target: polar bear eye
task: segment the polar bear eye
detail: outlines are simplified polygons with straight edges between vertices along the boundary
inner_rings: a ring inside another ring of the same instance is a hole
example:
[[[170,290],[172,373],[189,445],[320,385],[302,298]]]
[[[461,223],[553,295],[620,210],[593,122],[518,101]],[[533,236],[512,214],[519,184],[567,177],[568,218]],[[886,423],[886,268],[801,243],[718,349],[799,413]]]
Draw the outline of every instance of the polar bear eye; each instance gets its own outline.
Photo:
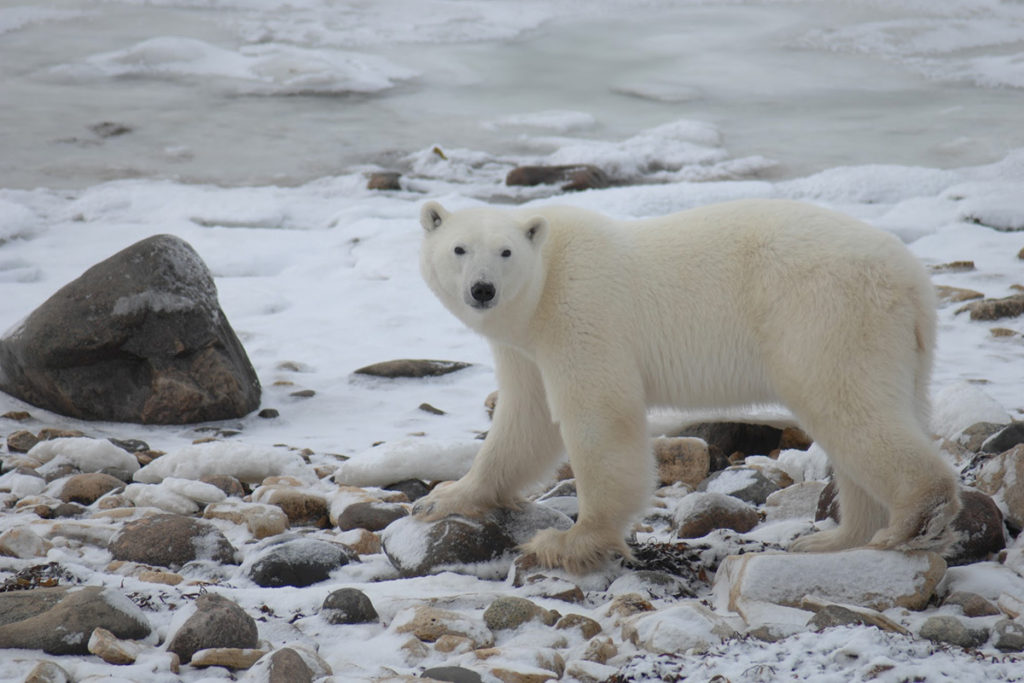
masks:
[[[501,256],[504,258],[508,258],[510,257],[512,253],[510,249],[505,249],[501,252]]]
[[[454,253],[457,255],[463,255],[467,252],[466,251],[462,246],[456,246],[454,249]]]

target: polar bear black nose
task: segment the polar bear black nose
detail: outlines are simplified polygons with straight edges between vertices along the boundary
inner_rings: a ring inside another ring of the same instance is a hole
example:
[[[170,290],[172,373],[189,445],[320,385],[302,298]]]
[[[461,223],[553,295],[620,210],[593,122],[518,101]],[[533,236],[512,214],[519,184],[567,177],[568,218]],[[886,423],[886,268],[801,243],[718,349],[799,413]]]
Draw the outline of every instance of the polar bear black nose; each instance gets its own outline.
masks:
[[[471,286],[470,294],[474,300],[482,304],[486,304],[494,299],[496,292],[495,288],[493,284],[485,281],[478,281]]]

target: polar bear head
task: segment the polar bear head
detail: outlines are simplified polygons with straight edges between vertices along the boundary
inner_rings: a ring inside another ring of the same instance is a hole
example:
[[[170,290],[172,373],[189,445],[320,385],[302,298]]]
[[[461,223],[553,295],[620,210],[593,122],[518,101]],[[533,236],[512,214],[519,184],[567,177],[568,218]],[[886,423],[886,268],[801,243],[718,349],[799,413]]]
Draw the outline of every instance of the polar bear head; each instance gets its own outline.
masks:
[[[489,317],[521,300],[523,294],[537,288],[528,286],[543,280],[541,250],[548,233],[548,221],[540,215],[522,219],[513,212],[487,208],[475,208],[450,213],[436,202],[428,202],[421,208],[421,223],[425,232],[420,259],[423,278],[445,306],[467,325],[480,331]]]

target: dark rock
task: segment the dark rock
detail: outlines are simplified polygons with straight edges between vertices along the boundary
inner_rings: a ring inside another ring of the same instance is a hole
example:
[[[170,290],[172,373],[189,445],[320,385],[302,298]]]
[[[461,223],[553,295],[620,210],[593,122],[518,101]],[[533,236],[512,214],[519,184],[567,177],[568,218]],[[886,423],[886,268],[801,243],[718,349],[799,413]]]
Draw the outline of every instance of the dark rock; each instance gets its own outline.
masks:
[[[287,536],[274,538],[254,554],[245,570],[248,577],[258,585],[266,587],[295,586],[299,587],[306,586],[328,579],[332,570],[358,560],[357,554],[345,546],[315,539]]]
[[[704,439],[709,445],[718,447],[726,455],[738,452],[748,455],[767,455],[778,448],[782,440],[783,430],[773,426],[747,423],[723,422],[692,424],[674,436],[694,436]]]
[[[302,390],[298,390],[290,393],[289,395],[293,397],[300,398],[310,398],[315,396],[316,394],[315,390],[307,389]]]
[[[1003,515],[998,506],[988,495],[973,489],[961,488],[962,509],[951,525],[956,539],[942,554],[949,566],[961,565],[984,560],[1003,549],[1006,544]]]
[[[563,190],[575,191],[608,187],[609,180],[606,174],[600,169],[589,164],[548,166],[541,165],[516,167],[506,175],[506,186],[535,186],[543,184],[550,185],[559,184]]]
[[[445,411],[442,410],[428,403],[424,402],[418,406],[419,410],[435,415],[446,415]]]
[[[401,174],[397,172],[375,172],[369,175],[367,185],[367,189],[374,190],[389,190],[394,191],[402,189],[400,183]]]
[[[246,495],[245,489],[241,482],[235,477],[228,475],[222,475],[215,474],[203,476],[200,481],[213,485],[220,489],[229,496],[241,498]]]
[[[51,513],[51,518],[71,518],[80,516],[88,511],[86,507],[76,503],[62,503],[52,508]]]
[[[122,491],[125,487],[125,483],[116,477],[105,473],[97,472],[73,475],[66,481],[57,497],[67,503],[73,502],[85,505],[90,505],[104,495],[112,491]]]
[[[1024,313],[1024,294],[1016,294],[1000,299],[986,299],[969,303],[955,312],[958,314],[965,311],[970,311],[970,319],[974,321],[989,321],[1020,316]]]
[[[83,419],[162,424],[180,424],[240,417],[257,408],[260,400],[260,383],[241,345],[220,308],[212,275],[192,247],[178,238],[160,234],[137,243],[87,270],[82,276],[61,288],[0,342],[0,389],[14,396],[60,414]]]
[[[1008,619],[1002,619],[994,627],[995,639],[994,646],[1002,652],[1024,652],[1024,625],[1018,622]]]
[[[108,121],[105,121],[89,126],[89,130],[101,138],[105,139],[122,135],[132,132],[132,127],[120,123]]]
[[[151,451],[150,446],[144,441],[136,439],[119,439],[109,438],[108,441],[114,445],[124,450],[129,453],[136,454]]]
[[[258,629],[255,620],[240,607],[229,599],[214,593],[201,594],[196,601],[196,612],[186,620],[169,641],[166,649],[178,655],[182,663],[188,663],[197,650],[212,648],[255,648],[258,644]]]
[[[754,528],[760,521],[760,516],[756,508],[746,502],[725,494],[713,492],[698,492],[687,495],[680,500],[676,510],[677,536],[684,539],[700,538],[718,529],[730,529],[740,533],[744,533]]]
[[[935,642],[945,643],[958,646],[967,649],[978,647],[986,642],[990,635],[987,629],[970,629],[957,617],[945,615],[931,616],[924,622],[919,633],[920,637]]]
[[[343,588],[334,591],[328,595],[323,604],[320,611],[321,616],[330,624],[350,624],[375,623],[379,621],[379,616],[368,596],[360,590],[353,588]]]
[[[311,683],[314,679],[314,674],[303,658],[295,650],[286,647],[278,650],[269,655],[269,666],[267,683]]]
[[[409,479],[384,486],[383,489],[388,490],[397,491],[405,494],[408,500],[411,502],[415,501],[427,495],[430,490],[426,483],[418,479]]]
[[[87,645],[93,630],[98,627],[105,628],[121,639],[140,639],[149,635],[151,628],[144,614],[125,596],[113,589],[95,586],[70,588],[62,587],[13,592],[0,594],[0,648],[20,648],[41,650],[50,654],[88,654]]]
[[[456,666],[442,666],[424,670],[419,676],[424,679],[452,683],[483,683],[480,674],[471,670]]]
[[[269,419],[276,418],[280,416],[279,410],[272,408],[266,408],[259,411],[258,416],[262,418]]]
[[[119,533],[109,542],[108,549],[115,559],[171,568],[178,568],[187,563],[199,559],[234,565],[235,549],[215,526],[208,522],[180,515],[166,514],[146,517],[126,523]]]
[[[371,531],[380,531],[396,520],[409,514],[408,509],[403,504],[379,502],[358,502],[347,506],[339,516],[337,523],[338,528],[345,531],[359,528]]]
[[[386,378],[419,378],[441,376],[472,366],[470,363],[451,361],[429,360],[400,359],[378,363],[358,369],[355,374]]]
[[[1002,614],[998,607],[980,595],[975,593],[963,592],[958,591],[950,594],[943,600],[942,605],[946,606],[950,605],[959,606],[966,617],[974,617],[993,616]]]
[[[491,562],[505,558],[510,563],[518,545],[530,539],[537,530],[548,528],[567,529],[573,524],[570,519],[556,511],[541,505],[528,503],[518,510],[502,509],[491,510],[479,520],[453,516],[432,522],[424,522],[413,517],[404,517],[389,525],[381,534],[383,549],[391,562],[404,577],[419,576],[446,570],[474,574],[475,565],[486,562],[491,564],[485,573],[504,576],[510,564]]]
[[[832,519],[838,522],[840,517],[839,503],[837,493],[837,487],[833,479],[830,479],[819,495],[818,503],[814,521],[822,521],[826,519]]]
[[[706,491],[726,494],[755,505],[761,505],[765,503],[769,495],[781,489],[779,485],[767,477],[758,469],[751,467],[731,467],[712,474],[698,485],[698,491]]]
[[[997,454],[1007,451],[1024,442],[1024,422],[1014,422],[1002,429],[985,440],[981,447],[981,452]]]
[[[7,440],[7,447],[9,452],[19,452],[24,453],[29,451],[33,447],[41,441],[37,436],[26,430],[19,430],[8,435]]]

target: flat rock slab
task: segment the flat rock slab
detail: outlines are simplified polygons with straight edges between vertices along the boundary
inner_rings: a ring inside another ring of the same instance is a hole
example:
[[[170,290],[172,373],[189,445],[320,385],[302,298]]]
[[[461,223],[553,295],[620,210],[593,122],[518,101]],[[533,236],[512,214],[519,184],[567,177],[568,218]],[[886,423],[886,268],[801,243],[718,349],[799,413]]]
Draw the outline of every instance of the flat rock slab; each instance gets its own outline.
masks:
[[[715,577],[713,590],[716,609],[742,612],[744,603],[766,603],[799,608],[806,597],[813,597],[826,601],[866,607],[880,611],[897,606],[918,610],[925,607],[946,570],[946,563],[939,555],[929,552],[903,552],[868,549],[856,549],[832,553],[767,553],[729,556],[723,561]]]
[[[261,391],[259,381],[243,348],[220,308],[212,275],[195,250],[183,240],[169,235],[157,235],[136,243],[96,265],[58,291],[0,341],[0,389],[22,400],[57,413],[81,419],[160,424],[182,424],[241,417],[259,406]]]
[[[149,635],[151,628],[146,617],[138,607],[122,594],[114,589],[95,586],[69,588],[65,587],[45,588],[0,594],[0,648],[17,648],[41,650],[50,654],[89,654],[88,644],[93,631],[101,627],[120,639],[140,639]]]

